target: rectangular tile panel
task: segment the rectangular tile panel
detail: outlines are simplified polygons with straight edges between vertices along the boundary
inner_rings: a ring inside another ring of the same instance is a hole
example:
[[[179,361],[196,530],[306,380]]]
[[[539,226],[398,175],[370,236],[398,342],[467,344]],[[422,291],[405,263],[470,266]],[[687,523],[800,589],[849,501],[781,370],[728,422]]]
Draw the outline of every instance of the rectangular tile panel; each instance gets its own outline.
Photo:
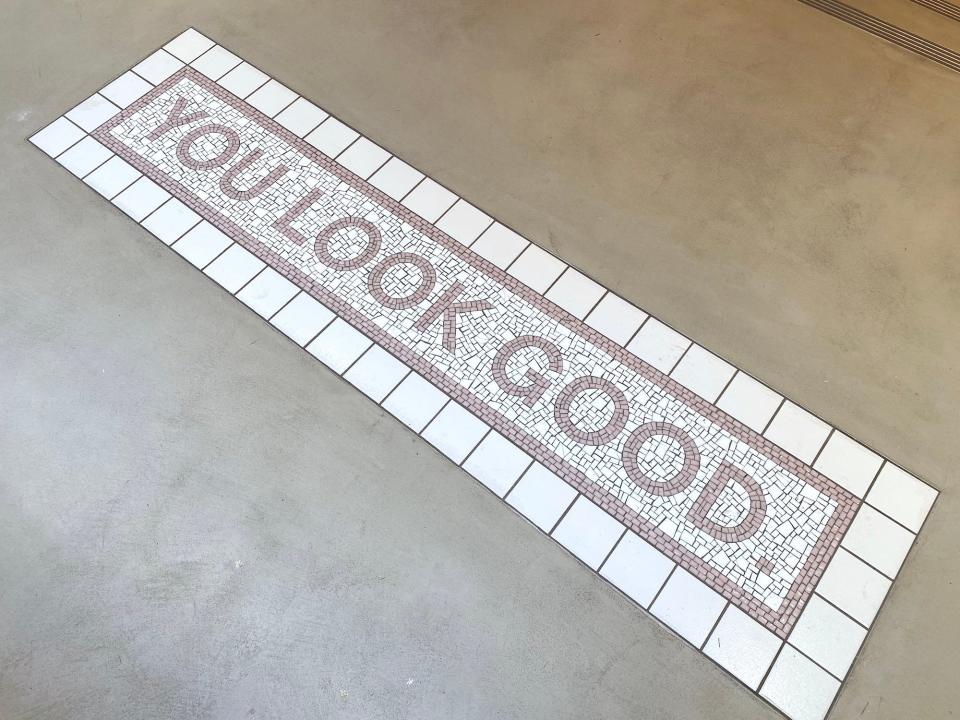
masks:
[[[559,260],[253,66],[191,29],[33,136],[33,142],[259,314],[412,428],[613,584],[772,703],[798,718],[828,706],[934,500],[933,489]],[[826,652],[837,632],[844,636],[843,654]]]

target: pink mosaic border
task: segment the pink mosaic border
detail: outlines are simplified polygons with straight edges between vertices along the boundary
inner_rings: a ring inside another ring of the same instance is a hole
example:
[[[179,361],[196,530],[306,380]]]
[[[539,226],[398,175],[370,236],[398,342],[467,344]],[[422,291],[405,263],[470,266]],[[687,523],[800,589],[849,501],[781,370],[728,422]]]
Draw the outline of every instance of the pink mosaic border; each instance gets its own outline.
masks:
[[[363,179],[347,170],[290,131],[189,66],[184,67],[93,131],[91,135],[264,262],[345,319],[504,435],[596,504],[782,639],[786,639],[859,508],[860,500],[840,486],[639,358],[452,238]],[[378,328],[343,301],[269,249],[177,181],[164,174],[110,135],[112,128],[148,104],[185,76],[286,142],[342,180],[380,204],[484,274],[488,276],[680,400],[757,451],[764,454],[837,502],[837,507],[778,611],[773,611],[691,553],[579,471],[563,462],[563,458],[521,429],[495,409],[482,402],[447,375]]]

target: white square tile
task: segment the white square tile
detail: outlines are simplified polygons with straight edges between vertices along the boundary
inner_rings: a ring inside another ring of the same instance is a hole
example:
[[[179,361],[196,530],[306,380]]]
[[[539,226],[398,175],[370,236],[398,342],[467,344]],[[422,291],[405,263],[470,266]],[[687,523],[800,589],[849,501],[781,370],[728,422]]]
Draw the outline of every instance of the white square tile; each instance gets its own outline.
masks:
[[[843,539],[841,546],[849,550],[865,561],[891,578],[896,577],[915,537],[912,533],[890,519],[867,504],[863,504]]]
[[[866,499],[872,505],[915,532],[919,531],[937,496],[936,490],[888,461],[881,470]]]
[[[558,476],[536,461],[526,472],[506,498],[507,502],[544,531],[549,532],[576,497],[576,491]]]
[[[335,118],[329,116],[324,122],[306,136],[306,141],[331,158],[335,157],[359,137],[359,134]]]
[[[267,267],[236,294],[236,297],[247,305],[262,317],[269,318],[287,303],[295,295],[299,292],[299,288],[270,267]]]
[[[86,135],[81,129],[64,117],[60,117],[31,137],[30,141],[48,155],[55,157],[82,139]]]
[[[628,350],[651,366],[665,373],[669,373],[692,342],[691,341],[651,316],[627,346]]]
[[[273,316],[270,322],[299,345],[303,346],[311,340],[334,319],[334,313],[305,292],[301,292]]]
[[[125,108],[151,89],[153,86],[135,73],[128,71],[110,83],[101,90],[100,94],[121,108]]]
[[[528,244],[521,254],[509,265],[507,272],[540,294],[544,293],[568,267],[565,263],[541,248],[533,244]]]
[[[425,178],[402,200],[402,204],[422,217],[429,222],[435,222],[457,200],[457,196],[431,179]]]
[[[529,243],[521,236],[498,222],[494,222],[471,246],[471,250],[503,270],[511,264]]]
[[[372,344],[370,339],[341,319],[337,318],[328,326],[305,348],[335,372],[339,374],[348,369]]]
[[[296,99],[292,104],[281,112],[275,119],[281,125],[299,137],[303,137],[316,127],[328,117],[328,113],[302,97]]]
[[[866,635],[866,629],[814,594],[791,632],[788,642],[840,679],[844,678],[852,663]]]
[[[449,397],[417,373],[411,373],[386,399],[382,404],[383,408],[417,433],[421,431],[449,400]]]
[[[111,151],[92,137],[87,136],[64,152],[56,160],[77,177],[83,177],[103,163],[113,155]]]
[[[817,587],[816,592],[865,626],[870,626],[891,584],[890,580],[840,547],[835,554]]]
[[[143,221],[143,227],[149,231],[166,244],[170,245],[178,239],[201,220],[200,216],[191,210],[178,199],[170,199]]]
[[[362,178],[367,179],[390,157],[388,152],[366,138],[360,137],[337,157],[337,162],[347,169]]]
[[[209,276],[229,292],[234,294],[265,267],[264,263],[251,253],[239,245],[235,243],[213,261],[203,272]]]
[[[744,372],[738,372],[717,402],[717,406],[744,424],[757,432],[762,432],[772,418],[782,401],[783,397]]]
[[[470,245],[492,222],[492,218],[461,198],[444,213],[437,223],[437,227],[451,237],[465,245]]]
[[[165,45],[163,48],[184,62],[188,63],[194,60],[208,50],[214,45],[214,42],[192,28],[189,28]]]
[[[106,98],[98,94],[94,94],[66,113],[66,118],[88,132],[93,131],[104,122],[118,113],[121,109]]]
[[[591,312],[584,322],[588,325],[620,345],[625,345],[647,318],[647,314],[622,298],[612,293],[608,292]]]
[[[502,497],[532,462],[531,457],[517,446],[495,431],[489,433],[463,464],[464,469],[498,495]]]
[[[882,458],[839,431],[834,431],[813,467],[859,497],[863,497],[883,462]]]
[[[424,176],[423,174],[397,158],[393,157],[369,179],[370,183],[395,200],[399,200],[407,194]]]
[[[381,347],[374,345],[349,368],[343,377],[377,403],[381,402],[404,378],[411,371],[407,366]]]
[[[651,613],[677,632],[681,636],[696,646],[701,647],[724,608],[726,601],[717,593],[679,566],[671,576],[650,609]]]
[[[489,429],[484,422],[457,403],[450,401],[430,423],[422,433],[422,437],[456,463],[460,464],[479,443]]]
[[[633,532],[628,531],[600,570],[600,574],[644,608],[648,608],[676,564]]]
[[[830,433],[830,426],[802,408],[787,400],[783,404],[765,432],[764,436],[806,463],[811,463],[817,455]]]
[[[199,268],[203,268],[232,243],[231,239],[208,222],[204,221],[185,234],[182,238],[172,245],[173,249],[192,264]]]
[[[733,366],[696,344],[693,344],[670,374],[672,378],[713,404],[737,370]]]
[[[840,685],[838,681],[791,647],[786,646],[779,655],[759,694],[768,700],[793,720],[823,720],[831,705]]]
[[[603,287],[578,271],[569,267],[547,292],[546,297],[577,318],[583,319],[597,303],[605,292]]]
[[[90,186],[107,199],[111,199],[135,181],[142,174],[118,156],[114,156],[84,178],[84,182]]]
[[[587,565],[596,571],[623,533],[625,528],[621,523],[581,494],[572,507],[552,533],[553,537]]]
[[[221,46],[216,46],[206,52],[201,56],[191,62],[192,67],[212,80],[217,81],[228,72],[240,64],[241,59]]]
[[[269,78],[266,74],[246,62],[242,63],[233,69],[216,82],[221,86],[241,99],[245,98],[266,82]]]
[[[272,118],[294,101],[298,95],[294,92],[272,78],[246,98],[246,102]]]
[[[131,185],[114,198],[112,202],[130,217],[139,222],[152,212],[158,208],[170,198],[170,194],[147,177],[141,177]]]
[[[185,64],[161,48],[132,68],[135,73],[149,82],[155,85],[159,84],[181,68]]]
[[[728,605],[717,626],[711,634],[703,650],[706,655],[710,657],[753,690],[757,689],[782,644],[781,640],[771,632],[733,605]]]

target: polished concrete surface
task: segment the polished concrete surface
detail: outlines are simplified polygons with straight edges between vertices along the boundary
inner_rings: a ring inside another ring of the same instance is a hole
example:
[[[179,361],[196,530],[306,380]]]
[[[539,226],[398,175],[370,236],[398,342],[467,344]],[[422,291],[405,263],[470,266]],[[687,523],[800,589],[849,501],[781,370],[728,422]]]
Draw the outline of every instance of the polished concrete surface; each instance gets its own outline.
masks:
[[[771,718],[778,714],[589,573],[443,458],[196,273],[23,141],[25,137],[190,23],[219,40],[601,281],[943,490],[839,700],[835,718],[949,717],[956,705],[956,493],[960,293],[955,123],[960,77],[791,0],[762,3],[286,3],[8,4],[0,49],[3,70],[0,307],[3,422],[0,446],[0,718],[144,717]]]

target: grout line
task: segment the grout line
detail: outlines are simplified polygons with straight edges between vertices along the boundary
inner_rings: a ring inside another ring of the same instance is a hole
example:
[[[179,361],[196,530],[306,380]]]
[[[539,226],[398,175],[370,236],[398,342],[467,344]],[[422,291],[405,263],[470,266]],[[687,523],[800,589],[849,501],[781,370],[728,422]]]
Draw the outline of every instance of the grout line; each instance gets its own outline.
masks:
[[[226,246],[223,250],[218,253],[207,263],[203,267],[197,268],[206,275],[206,269],[233,246],[238,245],[236,242],[231,239],[231,243]],[[234,293],[230,293],[231,295]]]
[[[890,581],[891,585],[895,580],[896,576],[891,576],[881,569],[877,567],[871,562],[860,556],[857,552],[846,546],[842,542],[838,547],[842,548],[851,555],[871,568],[882,575],[885,578]]]
[[[654,595],[650,602],[645,608],[653,615],[652,609],[663,590],[669,582],[679,565],[675,563],[660,587]],[[676,635],[676,631],[672,631]]]
[[[834,602],[820,593],[817,589],[811,595],[811,597],[816,596],[862,628],[868,632],[871,628],[873,623],[867,625],[853,616]],[[789,638],[793,633],[791,632],[787,639],[789,640]],[[876,614],[873,619],[876,620]]]
[[[754,692],[760,697],[760,692],[773,668],[776,664],[782,652],[783,648],[787,646],[787,642],[785,640],[781,640],[781,644],[769,666],[757,686],[757,688]]]
[[[836,430],[833,426],[829,426],[830,429],[825,439],[811,461],[807,464],[813,469],[816,463],[823,451],[827,446],[830,440],[836,431]]]
[[[525,468],[502,496],[499,497],[506,503],[506,499],[527,473],[534,465],[537,461],[531,458],[531,460]],[[510,507],[514,507],[508,503],[507,503]]]
[[[235,297],[239,295],[247,286],[268,269],[270,266],[265,263],[265,266],[239,288],[238,288],[236,292],[232,293]]]
[[[650,319],[652,316],[646,313],[646,316],[634,332],[626,342],[621,346],[625,348],[623,349],[628,349],[628,347],[639,334],[642,329]],[[637,357],[639,357],[635,352],[627,350],[633,354]]]
[[[587,319],[599,305],[607,294],[610,294],[610,291],[603,287],[604,292],[600,296],[597,301],[593,304],[583,318],[579,318],[582,322],[586,323]]]
[[[341,373],[334,370],[334,373],[346,379],[346,375],[362,357],[376,345],[370,338],[366,338],[370,341],[370,345],[366,348],[352,361],[348,365]],[[351,328],[360,333],[360,331],[354,328],[352,324],[347,323]]]
[[[565,518],[576,502],[583,494],[576,492],[575,496],[566,508],[561,514],[548,532],[546,533],[552,537],[557,528]]]
[[[459,467],[463,467],[465,464],[473,454],[493,431],[493,427],[489,426],[487,430],[480,439],[477,443],[467,454],[460,463],[456,463]]]
[[[274,120],[300,98],[300,96],[295,94],[295,97],[288,103],[281,108],[270,117],[270,118]]]
[[[625,525],[624,529],[598,566],[595,572],[600,575],[603,568],[629,530]]]
[[[677,368],[686,356],[689,351],[695,344],[691,339],[688,345],[681,355],[666,374],[667,376],[672,378],[672,374]],[[714,403],[710,403],[712,405],[716,406]]]
[[[767,422],[760,434],[762,437],[766,437],[766,434],[775,419],[785,404],[786,402],[786,397],[781,394],[781,400],[777,407],[774,411],[770,418]]]
[[[725,604],[707,634],[703,642],[699,647],[700,651],[706,654],[705,649],[709,640],[716,630],[722,618],[728,609],[732,605],[729,601],[725,601]]]
[[[82,176],[77,176],[80,180],[85,182],[85,179],[97,170],[105,165],[111,159],[117,155],[112,154],[92,169],[86,173]]]
[[[272,320],[284,309],[298,297],[302,294],[305,294],[303,290],[298,288],[298,292],[292,296],[285,302],[273,313],[268,317],[264,318],[267,322],[272,324]]]

